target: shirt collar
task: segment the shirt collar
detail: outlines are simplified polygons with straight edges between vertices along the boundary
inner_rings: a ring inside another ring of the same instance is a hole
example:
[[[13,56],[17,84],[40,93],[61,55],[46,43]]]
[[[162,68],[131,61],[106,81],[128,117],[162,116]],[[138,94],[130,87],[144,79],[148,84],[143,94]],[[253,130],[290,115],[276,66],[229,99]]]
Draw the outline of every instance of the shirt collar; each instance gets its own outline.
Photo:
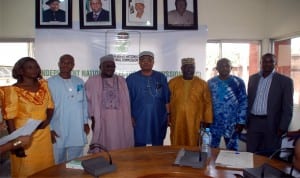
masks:
[[[274,75],[275,71],[275,69],[273,69],[273,71],[265,78],[270,77],[272,77]],[[261,70],[259,73],[259,74],[262,78],[263,77],[262,72]]]

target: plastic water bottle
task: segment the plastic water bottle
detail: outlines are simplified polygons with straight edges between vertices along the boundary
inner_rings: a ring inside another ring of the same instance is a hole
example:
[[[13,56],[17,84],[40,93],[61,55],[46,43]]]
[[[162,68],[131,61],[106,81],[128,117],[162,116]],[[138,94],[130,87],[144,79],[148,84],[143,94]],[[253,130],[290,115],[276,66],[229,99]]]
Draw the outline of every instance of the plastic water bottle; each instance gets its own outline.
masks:
[[[201,151],[205,153],[207,153],[207,157],[210,157],[211,153],[211,146],[210,148],[211,142],[211,136],[210,129],[208,128],[206,128],[203,133],[202,136],[202,140]]]

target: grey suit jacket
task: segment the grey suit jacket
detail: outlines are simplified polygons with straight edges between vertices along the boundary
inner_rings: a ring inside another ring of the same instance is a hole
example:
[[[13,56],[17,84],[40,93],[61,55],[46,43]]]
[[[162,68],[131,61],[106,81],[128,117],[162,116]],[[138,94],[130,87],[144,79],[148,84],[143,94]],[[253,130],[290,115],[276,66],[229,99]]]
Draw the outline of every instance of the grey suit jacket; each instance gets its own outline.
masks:
[[[262,129],[266,129],[269,131],[277,132],[278,128],[284,131],[287,131],[292,118],[293,110],[293,91],[294,93],[293,84],[293,80],[288,77],[275,72],[273,76],[268,96],[267,107],[267,112],[268,118],[267,116],[268,128],[259,128]],[[248,84],[248,114],[250,114],[256,95],[258,85],[261,75],[258,73],[250,76]],[[252,120],[248,120],[248,125],[250,121]],[[256,123],[251,123],[254,124]]]

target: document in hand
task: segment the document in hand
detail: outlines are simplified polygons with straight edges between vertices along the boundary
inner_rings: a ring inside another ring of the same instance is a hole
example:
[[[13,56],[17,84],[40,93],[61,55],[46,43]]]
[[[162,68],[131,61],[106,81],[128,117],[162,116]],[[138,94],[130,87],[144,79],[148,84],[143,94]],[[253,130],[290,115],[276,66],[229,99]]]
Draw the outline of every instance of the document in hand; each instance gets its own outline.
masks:
[[[24,126],[16,130],[10,134],[0,139],[0,145],[2,145],[19,137],[20,136],[31,135],[32,133],[38,126],[42,121],[41,120],[37,120],[33,119],[30,118]]]
[[[225,167],[242,169],[247,168],[253,168],[253,153],[247,152],[241,152],[225,150],[220,150],[216,160],[216,166]]]

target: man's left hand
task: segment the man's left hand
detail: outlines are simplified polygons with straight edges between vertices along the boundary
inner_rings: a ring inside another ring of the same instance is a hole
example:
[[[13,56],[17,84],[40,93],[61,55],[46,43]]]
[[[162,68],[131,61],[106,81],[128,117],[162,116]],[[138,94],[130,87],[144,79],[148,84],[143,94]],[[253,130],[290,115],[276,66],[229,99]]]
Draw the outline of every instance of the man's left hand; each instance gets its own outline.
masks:
[[[286,132],[280,129],[277,130],[277,135],[280,137]]]
[[[244,127],[244,125],[242,124],[236,124],[235,128],[236,132],[241,133]]]

